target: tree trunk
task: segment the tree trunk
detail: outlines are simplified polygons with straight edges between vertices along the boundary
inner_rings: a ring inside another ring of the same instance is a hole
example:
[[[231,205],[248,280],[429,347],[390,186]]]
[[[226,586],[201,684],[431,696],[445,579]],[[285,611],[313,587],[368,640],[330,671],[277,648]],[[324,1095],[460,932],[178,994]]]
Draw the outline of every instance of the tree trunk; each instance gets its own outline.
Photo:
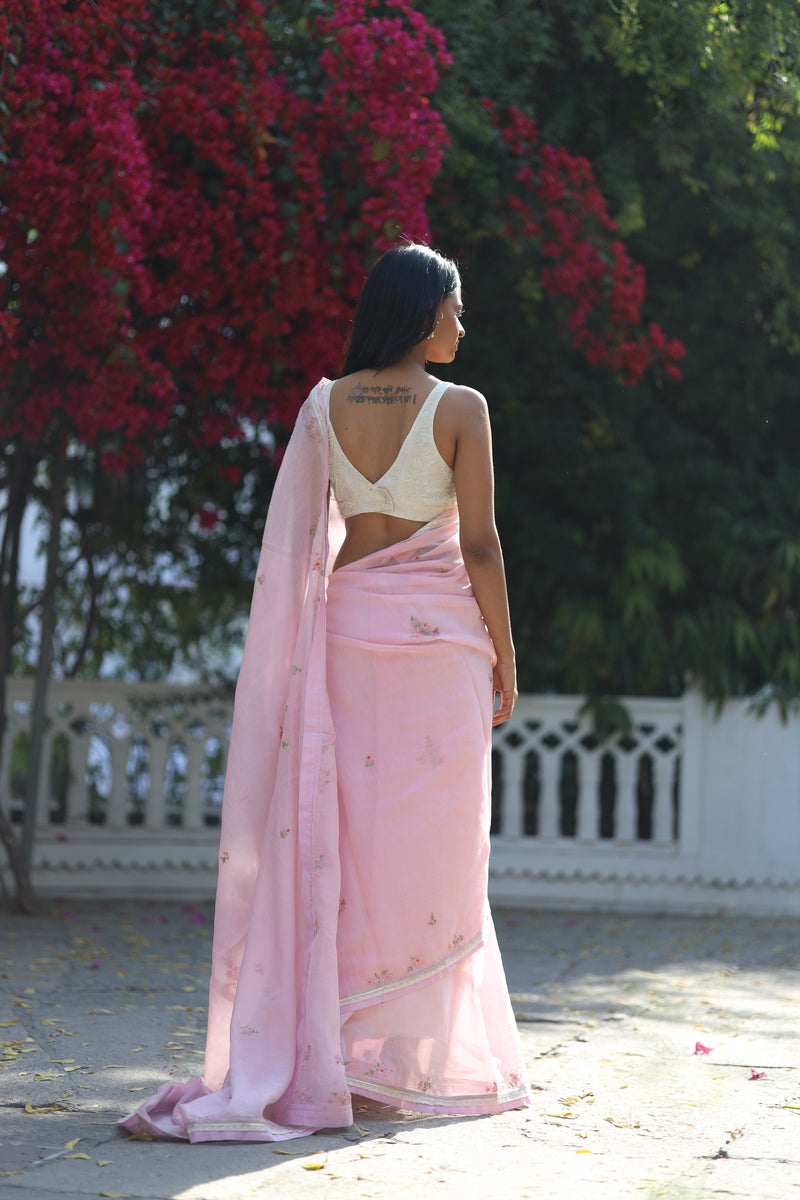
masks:
[[[16,615],[19,575],[20,532],[32,480],[32,464],[19,443],[14,449],[7,482],[8,502],[0,552],[0,779],[2,775],[2,757],[7,716],[7,681],[11,672],[12,656],[16,633]],[[34,912],[34,899],[28,871],[25,866],[15,831],[6,811],[0,805],[0,841],[5,849],[15,888],[15,904],[18,911],[29,914]]]
[[[38,792],[43,763],[43,751],[56,607],[57,578],[60,555],[60,537],[64,508],[66,484],[66,454],[57,452],[54,456],[51,501],[51,524],[48,545],[46,576],[41,613],[41,632],[31,721],[30,746],[26,791],[26,800],[20,850],[26,877],[30,877],[34,839],[36,830]]]

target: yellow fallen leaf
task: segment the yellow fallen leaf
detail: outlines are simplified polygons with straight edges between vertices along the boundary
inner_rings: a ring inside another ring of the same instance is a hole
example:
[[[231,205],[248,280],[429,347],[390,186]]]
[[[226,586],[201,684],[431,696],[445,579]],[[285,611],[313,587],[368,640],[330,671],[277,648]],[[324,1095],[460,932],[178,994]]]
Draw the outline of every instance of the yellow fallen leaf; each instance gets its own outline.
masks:
[[[114,1015],[112,1011],[104,1008],[100,1008],[87,1011],[87,1015]]]
[[[129,1092],[139,1092],[148,1089],[144,1086],[139,1086],[137,1087],[129,1088]]]
[[[57,1104],[52,1106],[34,1107],[30,1099],[25,1105],[25,1112],[29,1114],[34,1114],[47,1113],[59,1111],[64,1111],[63,1106]]]
[[[286,1156],[291,1155],[291,1152],[280,1148],[272,1149],[272,1153],[278,1155],[282,1155]]]
[[[56,1064],[59,1065],[70,1064],[74,1063],[75,1059],[69,1058],[71,1059],[51,1060],[47,1060],[48,1063]]]
[[[72,1159],[81,1159],[85,1160],[90,1161],[90,1156],[83,1152],[76,1152],[64,1156],[65,1158]]]
[[[109,1165],[113,1165],[112,1160],[97,1160],[96,1165],[99,1167],[103,1167]]]
[[[302,1164],[304,1170],[314,1171],[323,1169],[325,1165],[324,1163],[306,1163],[308,1164]]]
[[[109,1200],[128,1200],[129,1194],[106,1192],[104,1191],[99,1193],[99,1196],[105,1198],[109,1198]]]
[[[146,1133],[134,1133],[130,1134],[127,1140],[148,1141],[148,1142],[154,1140],[152,1136]]]
[[[28,987],[23,990],[23,995],[36,995],[36,989],[32,987]]]
[[[55,1073],[37,1073],[34,1077],[36,1082],[52,1081],[57,1079],[60,1077]]]
[[[89,1068],[83,1065],[73,1065],[71,1066],[64,1066],[64,1073],[68,1073],[73,1072],[79,1070],[84,1070]]]
[[[13,1019],[1,1022],[0,1023],[0,1027],[7,1027],[15,1025],[19,1023],[19,1019]]]
[[[64,1149],[70,1150],[74,1150],[76,1146],[82,1139],[81,1137],[77,1137],[64,1144]]]
[[[581,1148],[576,1151],[576,1153],[581,1154],[590,1154],[593,1152],[589,1149],[585,1148]]]
[[[41,1018],[41,1024],[45,1026],[53,1026],[59,1024],[64,1024],[63,1019],[49,1018]]]
[[[106,1064],[102,1069],[125,1069],[123,1064]]]

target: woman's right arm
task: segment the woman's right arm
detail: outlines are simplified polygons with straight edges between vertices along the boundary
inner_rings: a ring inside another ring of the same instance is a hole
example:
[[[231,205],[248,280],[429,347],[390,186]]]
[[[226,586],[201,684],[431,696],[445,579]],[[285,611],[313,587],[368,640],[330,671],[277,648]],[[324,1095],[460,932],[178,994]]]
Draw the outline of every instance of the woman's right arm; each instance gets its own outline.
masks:
[[[474,594],[495,648],[497,662],[494,672],[494,690],[500,694],[500,703],[493,715],[493,724],[497,725],[510,717],[517,697],[515,656],[511,630],[503,558],[494,516],[494,484],[490,420],[485,398],[474,389],[458,387],[449,389],[447,394],[446,427],[455,444],[453,466],[460,524],[460,545]]]

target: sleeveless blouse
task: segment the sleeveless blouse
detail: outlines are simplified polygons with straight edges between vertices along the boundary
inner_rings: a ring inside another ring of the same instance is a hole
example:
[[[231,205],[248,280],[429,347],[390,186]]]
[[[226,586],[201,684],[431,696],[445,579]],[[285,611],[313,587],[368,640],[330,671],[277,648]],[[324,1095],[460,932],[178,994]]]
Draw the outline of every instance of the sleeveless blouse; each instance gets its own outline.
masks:
[[[428,522],[453,505],[455,498],[454,472],[441,457],[434,440],[433,423],[439,400],[450,384],[446,382],[437,383],[424,401],[391,466],[374,484],[355,468],[341,448],[330,420],[329,402],[333,380],[324,384],[324,403],[328,429],[330,484],[343,519],[367,512],[383,513],[410,520]]]

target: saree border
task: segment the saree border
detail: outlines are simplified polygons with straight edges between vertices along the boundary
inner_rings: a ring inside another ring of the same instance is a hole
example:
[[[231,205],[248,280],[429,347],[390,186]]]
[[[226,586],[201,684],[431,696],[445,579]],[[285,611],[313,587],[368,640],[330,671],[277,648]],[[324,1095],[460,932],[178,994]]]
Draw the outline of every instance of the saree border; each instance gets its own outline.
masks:
[[[425,1108],[442,1109],[455,1112],[480,1106],[483,1114],[489,1112],[488,1106],[509,1107],[521,1102],[528,1106],[531,1098],[529,1090],[524,1083],[501,1092],[485,1092],[472,1095],[466,1094],[458,1096],[441,1096],[366,1080],[347,1074],[346,1081],[351,1091],[357,1095],[388,1098],[406,1102],[396,1106],[413,1111],[419,1111]]]
[[[473,953],[484,945],[484,933],[481,929],[477,934],[446,956],[430,966],[377,986],[360,991],[341,998],[340,1007],[342,1011],[350,1008],[363,1007],[373,1000],[383,998],[391,994],[423,983],[433,976],[453,966]]]

